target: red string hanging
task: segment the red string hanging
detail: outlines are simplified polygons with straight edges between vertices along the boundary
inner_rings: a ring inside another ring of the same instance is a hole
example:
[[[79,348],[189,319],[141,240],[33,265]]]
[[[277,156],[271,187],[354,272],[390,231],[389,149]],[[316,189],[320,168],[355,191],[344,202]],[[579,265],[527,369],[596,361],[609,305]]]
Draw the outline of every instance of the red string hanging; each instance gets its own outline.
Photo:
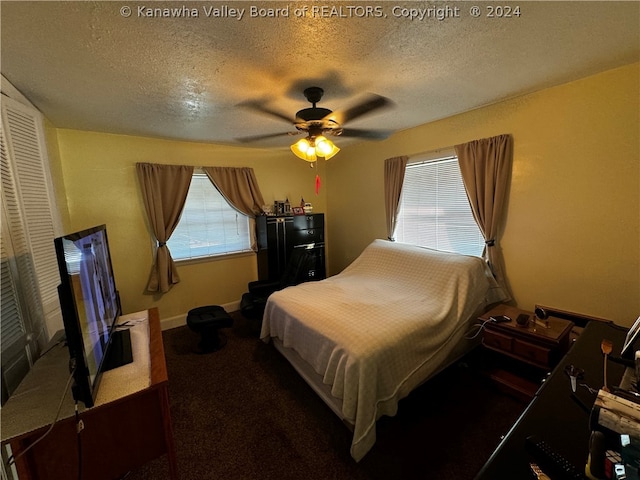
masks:
[[[321,180],[319,175],[317,173],[315,181],[315,194],[318,196],[321,185]]]

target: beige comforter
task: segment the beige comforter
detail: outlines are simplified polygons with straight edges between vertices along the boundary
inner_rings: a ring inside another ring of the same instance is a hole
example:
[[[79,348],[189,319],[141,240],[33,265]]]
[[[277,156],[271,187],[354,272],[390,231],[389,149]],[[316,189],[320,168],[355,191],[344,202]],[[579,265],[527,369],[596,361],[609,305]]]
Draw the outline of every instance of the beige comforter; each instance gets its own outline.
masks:
[[[476,257],[438,252],[428,249],[380,240],[376,240],[342,273],[319,282],[309,282],[274,293],[267,301],[260,338],[268,342],[271,337],[278,337],[285,347],[293,349],[321,375],[324,383],[331,386],[331,394],[342,400],[342,412],[345,419],[354,424],[354,434],[350,455],[359,461],[375,443],[375,422],[381,415],[394,415],[397,410],[397,402],[437,369],[446,355],[462,337],[479,308],[501,299],[501,291],[483,260]]]

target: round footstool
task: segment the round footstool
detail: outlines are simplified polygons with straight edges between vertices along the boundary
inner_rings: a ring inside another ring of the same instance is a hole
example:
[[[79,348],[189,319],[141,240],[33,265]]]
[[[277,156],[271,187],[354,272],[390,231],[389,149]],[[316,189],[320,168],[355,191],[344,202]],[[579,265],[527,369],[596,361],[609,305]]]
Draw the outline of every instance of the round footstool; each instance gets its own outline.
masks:
[[[226,343],[226,338],[220,336],[219,329],[233,326],[233,320],[221,306],[204,306],[189,310],[187,317],[187,324],[190,329],[200,334],[201,338],[199,345],[201,352],[205,353],[214,352],[222,348]]]

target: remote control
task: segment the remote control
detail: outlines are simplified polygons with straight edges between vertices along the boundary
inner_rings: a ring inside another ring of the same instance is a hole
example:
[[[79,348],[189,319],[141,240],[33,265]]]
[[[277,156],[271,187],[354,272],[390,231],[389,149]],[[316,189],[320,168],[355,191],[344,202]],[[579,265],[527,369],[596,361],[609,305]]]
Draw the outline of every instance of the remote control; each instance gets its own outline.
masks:
[[[550,447],[545,441],[533,436],[528,436],[525,442],[525,450],[530,453],[542,470],[555,480],[584,480],[585,476],[582,471],[577,468],[557,452]]]

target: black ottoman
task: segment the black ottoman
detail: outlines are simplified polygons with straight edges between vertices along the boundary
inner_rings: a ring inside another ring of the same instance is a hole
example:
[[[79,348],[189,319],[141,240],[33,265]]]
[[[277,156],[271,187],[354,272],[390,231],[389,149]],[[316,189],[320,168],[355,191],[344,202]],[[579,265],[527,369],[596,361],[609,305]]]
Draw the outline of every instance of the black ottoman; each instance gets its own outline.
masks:
[[[214,352],[222,348],[226,343],[226,338],[220,336],[218,329],[232,326],[233,320],[221,306],[204,306],[189,310],[187,317],[187,324],[191,330],[197,332],[202,336],[199,345],[200,349],[203,353]]]

